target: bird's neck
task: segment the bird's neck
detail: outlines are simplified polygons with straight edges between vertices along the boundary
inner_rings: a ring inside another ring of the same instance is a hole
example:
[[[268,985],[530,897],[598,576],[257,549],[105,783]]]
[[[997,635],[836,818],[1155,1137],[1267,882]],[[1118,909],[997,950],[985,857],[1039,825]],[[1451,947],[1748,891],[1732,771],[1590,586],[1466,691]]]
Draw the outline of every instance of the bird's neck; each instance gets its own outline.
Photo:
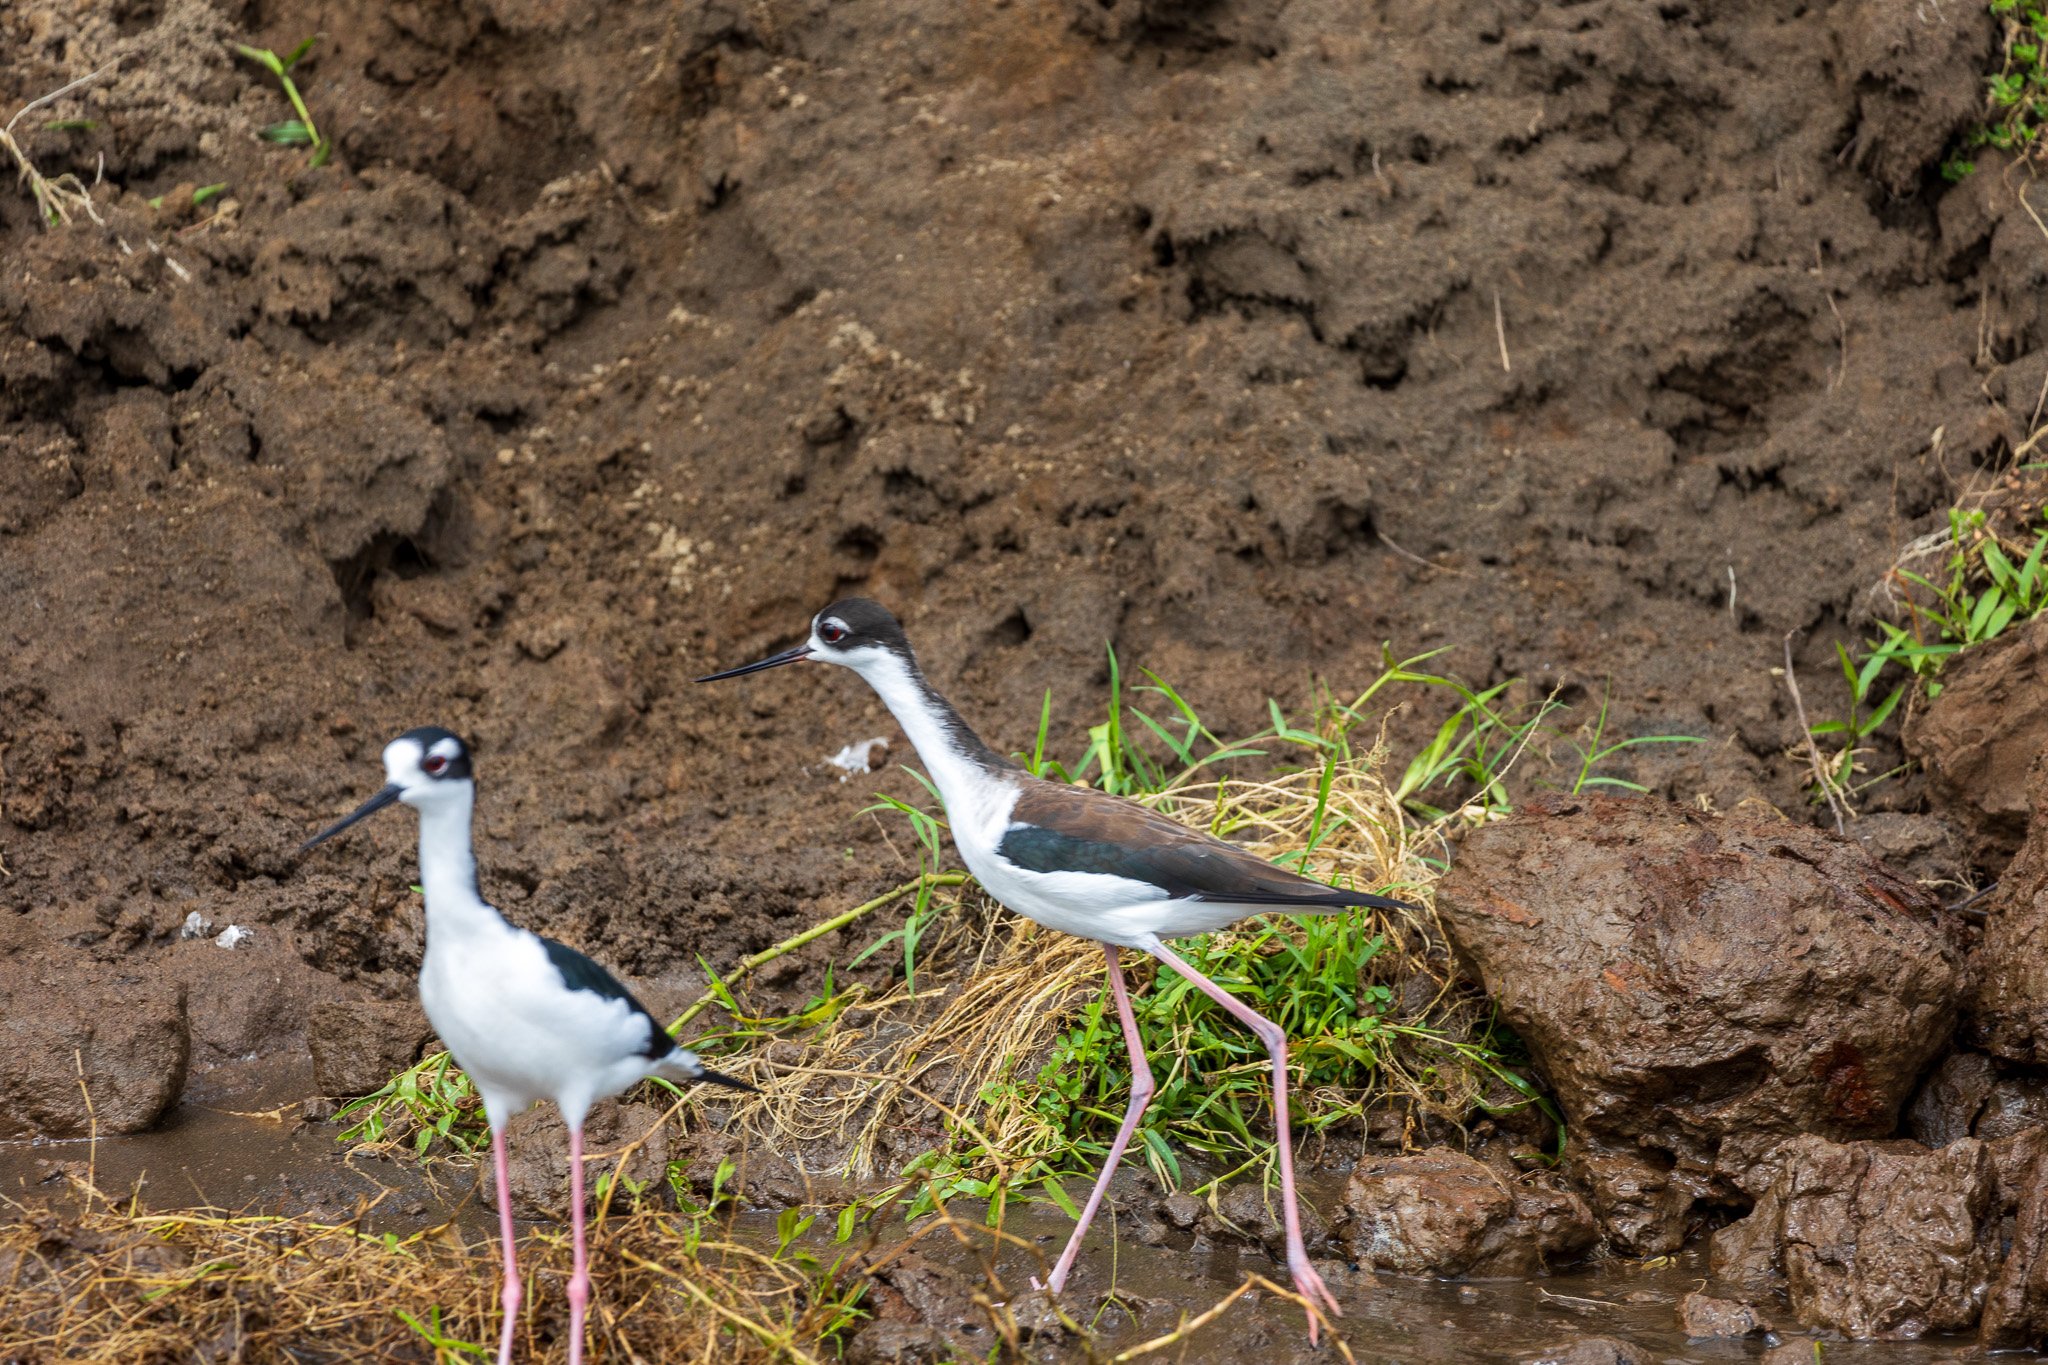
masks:
[[[462,792],[420,811],[420,860],[421,884],[426,907],[430,945],[437,935],[443,938],[503,924],[502,916],[481,897],[472,842],[474,792]]]
[[[967,815],[992,786],[1018,771],[1015,764],[992,751],[930,684],[914,662],[893,654],[864,670],[866,678],[910,740],[955,822]]]

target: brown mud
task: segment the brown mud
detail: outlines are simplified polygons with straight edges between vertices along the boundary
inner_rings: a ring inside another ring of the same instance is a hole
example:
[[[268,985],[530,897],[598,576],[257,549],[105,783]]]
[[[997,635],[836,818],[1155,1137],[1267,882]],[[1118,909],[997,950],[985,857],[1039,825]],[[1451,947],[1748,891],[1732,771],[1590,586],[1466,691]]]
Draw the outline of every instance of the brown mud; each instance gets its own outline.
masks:
[[[1950,188],[1935,167],[1975,111],[1994,32],[1977,5],[1338,3],[1334,0],[647,3],[389,2],[19,0],[0,9],[0,111],[120,57],[117,72],[16,130],[41,168],[92,179],[103,222],[44,232],[26,193],[0,193],[0,1004],[43,1032],[0,1067],[0,1088],[50,1136],[86,1131],[77,1074],[109,1099],[108,1128],[192,1123],[203,1096],[255,1110],[304,1062],[318,1004],[407,998],[421,949],[410,829],[395,819],[302,863],[297,842],[372,787],[383,740],[429,720],[474,738],[484,783],[479,849],[486,892],[516,920],[589,949],[629,975],[658,1014],[696,995],[698,954],[721,968],[916,870],[861,810],[873,785],[916,796],[902,774],[841,783],[824,756],[892,726],[853,680],[808,669],[709,691],[689,679],[788,642],[825,600],[861,591],[899,609],[939,683],[1000,749],[1025,745],[1047,688],[1068,749],[1104,693],[1104,645],[1174,681],[1223,735],[1260,728],[1266,700],[1369,682],[1386,640],[1486,684],[1516,676],[1578,702],[1611,685],[1614,733],[1694,733],[1710,743],[1636,752],[1616,769],[1686,804],[1806,808],[1780,660],[1790,630],[1816,711],[1842,709],[1825,676],[1899,551],[2025,440],[2047,368],[2042,237],[2002,163]],[[1920,877],[1970,873],[1918,777],[1875,789],[1866,838],[1912,853]],[[325,34],[296,75],[336,154],[325,167],[255,136],[288,106],[232,39],[285,50]],[[856,935],[822,942],[759,984],[800,999]],[[179,933],[193,912],[254,933],[234,950]]]

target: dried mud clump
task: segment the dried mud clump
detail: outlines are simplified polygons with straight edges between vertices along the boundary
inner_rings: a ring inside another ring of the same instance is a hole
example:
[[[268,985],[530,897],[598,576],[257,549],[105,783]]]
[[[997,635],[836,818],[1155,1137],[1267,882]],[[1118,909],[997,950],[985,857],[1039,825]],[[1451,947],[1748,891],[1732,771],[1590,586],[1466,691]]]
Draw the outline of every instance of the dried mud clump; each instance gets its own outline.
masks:
[[[1778,1175],[1748,1218],[1715,1236],[1715,1274],[1752,1292],[1782,1284],[1795,1317],[1809,1326],[1831,1328],[1857,1338],[1909,1338],[1970,1328],[1978,1322],[2001,1253],[1998,1169],[1986,1144],[1967,1138],[1934,1152],[1912,1141],[1841,1143],[1810,1136],[1793,1139],[1775,1153]]]
[[[2037,758],[2048,751],[2048,621],[2035,621],[1967,652],[1943,673],[1941,693],[1910,720],[1905,733],[1907,752],[1927,770],[1933,798],[1944,815],[1965,829],[1974,859],[1997,866],[2019,849],[2035,805],[2029,790],[2029,773]]]
[[[184,986],[82,968],[56,957],[38,954],[6,956],[0,943],[0,1105],[0,1139],[84,1137],[92,1133],[127,1134],[151,1128],[183,1093],[191,1047]]]
[[[2027,805],[2033,814],[2026,839],[1988,901],[1984,937],[1972,956],[1973,998],[1969,1012],[1970,1031],[1976,1044],[1996,1056],[2020,1063],[2048,1064],[2048,755],[2036,756],[2026,786]]]
[[[1346,1184],[1334,1234],[1349,1260],[1370,1268],[1410,1275],[1453,1276],[1525,1275],[1571,1262],[1592,1248],[1598,1235],[1590,1212],[1581,1196],[1539,1176],[1508,1176],[1465,1154],[1436,1148],[1414,1155],[1362,1163]]]
[[[1470,836],[1439,891],[1438,906],[1451,933],[1555,1090],[1573,1136],[1575,1172],[1587,1183],[1603,1227],[1618,1246],[1643,1254],[1673,1250],[1694,1202],[1735,1193],[1714,1172],[1729,1138],[1746,1148],[1763,1135],[1813,1133],[1839,1138],[1888,1135],[1930,1061],[1954,1032],[1961,957],[1936,926],[1930,898],[1853,845],[1799,824],[1710,816],[1653,801],[1592,797],[1543,800]]]

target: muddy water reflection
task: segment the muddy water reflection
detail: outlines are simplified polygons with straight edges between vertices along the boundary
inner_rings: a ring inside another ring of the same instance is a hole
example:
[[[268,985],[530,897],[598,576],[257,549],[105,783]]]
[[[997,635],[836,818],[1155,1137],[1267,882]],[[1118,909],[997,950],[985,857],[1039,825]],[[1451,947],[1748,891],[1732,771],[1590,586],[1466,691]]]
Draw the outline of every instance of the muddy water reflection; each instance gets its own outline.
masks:
[[[367,1208],[363,1223],[372,1231],[410,1232],[455,1218],[482,1233],[494,1225],[477,1204],[473,1172],[467,1167],[424,1168],[408,1160],[349,1153],[337,1142],[333,1124],[303,1122],[300,1106],[313,1089],[310,1068],[281,1067],[275,1059],[217,1067],[198,1078],[162,1126],[146,1134],[88,1140],[0,1143],[0,1195],[21,1202],[60,1201],[70,1188],[66,1174],[91,1175],[100,1191],[119,1200],[139,1191],[143,1205],[156,1209],[207,1207],[250,1213],[309,1214],[324,1221],[347,1222]]]
[[[1629,1343],[1644,1359],[1662,1362],[1730,1362],[1760,1359],[1773,1344],[1812,1340],[1812,1333],[1791,1333],[1745,1341],[1688,1341],[1677,1326],[1677,1303],[1708,1279],[1703,1249],[1654,1270],[1617,1260],[1534,1280],[1437,1281],[1324,1273],[1347,1315],[1338,1326],[1360,1361],[1418,1363],[1526,1360],[1552,1356],[1593,1336]],[[1262,1257],[1166,1250],[1127,1243],[1118,1246],[1115,1286],[1137,1315],[1111,1307],[1095,1321],[1102,1345],[1114,1352],[1173,1329],[1180,1319],[1209,1307],[1255,1270],[1284,1284],[1284,1271]],[[1336,1356],[1307,1349],[1299,1307],[1268,1296],[1241,1300],[1216,1322],[1196,1334],[1184,1359],[1192,1361],[1330,1361]],[[1980,1357],[1971,1338],[1899,1343],[1824,1342],[1825,1365],[1920,1365]],[[1077,1266],[1066,1300],[1068,1311],[1085,1322],[1110,1286],[1106,1241],[1095,1241]],[[1056,1255],[1070,1225],[1050,1206],[1013,1209],[1005,1228]],[[983,1259],[954,1241],[927,1237],[929,1258],[978,1277]],[[1000,1279],[1014,1289],[1028,1283],[1038,1261],[1022,1249],[1006,1252],[995,1265]]]

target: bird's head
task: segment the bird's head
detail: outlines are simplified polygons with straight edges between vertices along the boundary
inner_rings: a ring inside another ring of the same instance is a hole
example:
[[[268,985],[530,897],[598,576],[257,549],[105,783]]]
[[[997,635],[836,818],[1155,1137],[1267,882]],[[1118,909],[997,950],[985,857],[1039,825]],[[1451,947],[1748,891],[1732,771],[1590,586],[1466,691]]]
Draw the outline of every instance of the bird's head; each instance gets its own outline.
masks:
[[[699,682],[712,682],[808,660],[845,666],[864,675],[893,663],[914,667],[914,656],[899,621],[885,608],[869,599],[849,598],[830,605],[814,616],[806,642],[753,663],[698,678]]]
[[[473,798],[474,784],[470,749],[460,737],[440,727],[420,727],[395,738],[383,750],[386,784],[352,813],[307,841],[301,851],[311,848],[397,801],[426,811]]]

